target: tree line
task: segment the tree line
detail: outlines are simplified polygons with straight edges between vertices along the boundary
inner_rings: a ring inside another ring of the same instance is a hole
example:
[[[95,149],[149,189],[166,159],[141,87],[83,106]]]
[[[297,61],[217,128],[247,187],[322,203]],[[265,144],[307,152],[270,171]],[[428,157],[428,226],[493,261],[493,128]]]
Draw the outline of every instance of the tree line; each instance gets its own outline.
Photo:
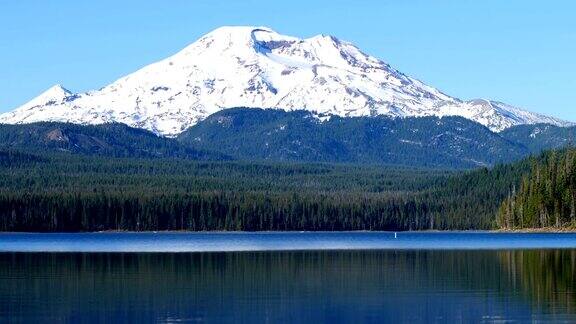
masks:
[[[527,162],[471,171],[453,171],[377,166],[330,164],[207,162],[172,159],[105,158],[64,154],[33,154],[7,153],[8,158],[0,166],[0,231],[66,232],[116,230],[135,231],[168,230],[189,230],[193,231],[224,230],[260,231],[267,230],[407,230],[490,229],[496,226],[495,216],[501,203],[530,167]]]
[[[531,172],[523,177],[519,187],[513,187],[500,207],[497,220],[500,227],[509,229],[514,228],[569,227],[576,228],[576,149],[570,148],[564,150],[547,152],[537,159],[531,159]]]

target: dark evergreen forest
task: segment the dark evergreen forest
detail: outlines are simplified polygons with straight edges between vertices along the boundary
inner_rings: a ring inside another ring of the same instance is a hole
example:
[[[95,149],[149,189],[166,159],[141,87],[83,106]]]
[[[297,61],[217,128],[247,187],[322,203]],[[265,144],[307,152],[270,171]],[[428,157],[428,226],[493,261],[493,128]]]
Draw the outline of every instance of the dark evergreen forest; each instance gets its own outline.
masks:
[[[58,123],[38,123],[27,125],[0,125],[0,231],[35,231],[45,232],[123,230],[132,231],[165,230],[236,230],[253,231],[276,230],[434,230],[548,227],[576,227],[576,154],[574,149],[551,151],[510,164],[491,165],[500,160],[516,160],[549,147],[570,146],[574,129],[540,125],[519,126],[496,134],[481,126],[459,118],[387,119],[335,119],[322,123],[300,111],[291,113],[249,109],[233,109],[211,117],[177,139],[160,138],[152,133],[118,124],[87,126]],[[465,171],[461,168],[479,164],[488,166]],[[285,126],[292,130],[287,133],[274,131]],[[426,138],[435,140],[416,149]]]
[[[495,216],[501,203],[530,169],[530,161],[469,171],[454,171],[378,166],[311,163],[307,164],[221,161],[211,162],[182,159],[102,157],[61,153],[27,153],[5,150],[0,152],[0,231],[65,232],[115,230],[136,231],[165,230],[189,230],[194,231],[227,230],[261,231],[268,230],[408,230],[489,229],[497,226]]]
[[[538,159],[531,159],[531,172],[523,177],[519,187],[513,187],[507,199],[502,203],[498,216],[498,226],[505,228],[539,228],[543,227],[566,228],[576,228],[576,149],[571,148],[559,151],[551,151],[544,154]]]

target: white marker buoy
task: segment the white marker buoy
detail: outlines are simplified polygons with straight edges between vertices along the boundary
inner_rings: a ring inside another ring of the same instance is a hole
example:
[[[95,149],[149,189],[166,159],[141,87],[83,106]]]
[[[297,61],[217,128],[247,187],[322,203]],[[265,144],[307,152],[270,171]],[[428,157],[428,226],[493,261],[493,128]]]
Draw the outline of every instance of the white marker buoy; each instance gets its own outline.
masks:
[[[395,240],[397,237],[397,233],[395,231],[394,236]]]

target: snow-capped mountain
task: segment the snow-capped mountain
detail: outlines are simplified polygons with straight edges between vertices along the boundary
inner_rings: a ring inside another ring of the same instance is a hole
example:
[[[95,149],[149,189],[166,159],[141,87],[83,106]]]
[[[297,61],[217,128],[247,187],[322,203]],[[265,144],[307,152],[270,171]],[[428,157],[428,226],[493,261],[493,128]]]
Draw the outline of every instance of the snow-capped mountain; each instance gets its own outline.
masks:
[[[39,121],[62,121],[84,124],[98,124],[110,122],[119,122],[135,127],[148,129],[160,135],[175,136],[214,112],[233,107],[258,107],[290,110],[307,109],[322,115],[359,116],[385,115],[398,117],[413,116],[442,116],[457,115],[476,121],[497,132],[517,124],[547,123],[565,126],[568,122],[522,110],[502,103],[485,100],[462,101],[401,73],[386,63],[359,50],[356,46],[329,36],[321,35],[306,39],[285,36],[263,27],[222,27],[211,32],[173,56],[145,67],[98,90],[75,94],[57,85],[14,111],[0,115],[0,123],[27,123]]]

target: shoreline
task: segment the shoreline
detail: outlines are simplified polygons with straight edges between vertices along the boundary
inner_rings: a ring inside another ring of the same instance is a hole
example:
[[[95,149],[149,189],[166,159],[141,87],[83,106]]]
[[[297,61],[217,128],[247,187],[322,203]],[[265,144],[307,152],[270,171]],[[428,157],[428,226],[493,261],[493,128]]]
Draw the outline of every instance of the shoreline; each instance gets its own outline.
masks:
[[[155,231],[135,231],[113,230],[97,231],[75,232],[12,232],[8,231],[6,232],[0,231],[0,235],[5,234],[93,234],[280,234],[284,233],[289,234],[295,234],[299,233],[304,234],[323,233],[321,234],[334,233],[402,233],[406,234],[429,233],[447,234],[452,233],[493,233],[495,234],[500,233],[504,234],[508,233],[527,234],[541,233],[558,234],[576,234],[576,228],[563,228],[547,227],[545,228],[530,228],[508,229],[467,230],[432,230],[410,231],[374,231],[366,230],[334,231],[245,231],[226,231],[222,230],[208,231],[167,230]]]
[[[502,233],[576,233],[576,228],[564,228],[550,227],[546,227],[544,228],[529,228],[507,229],[500,229],[492,230],[493,232]]]

